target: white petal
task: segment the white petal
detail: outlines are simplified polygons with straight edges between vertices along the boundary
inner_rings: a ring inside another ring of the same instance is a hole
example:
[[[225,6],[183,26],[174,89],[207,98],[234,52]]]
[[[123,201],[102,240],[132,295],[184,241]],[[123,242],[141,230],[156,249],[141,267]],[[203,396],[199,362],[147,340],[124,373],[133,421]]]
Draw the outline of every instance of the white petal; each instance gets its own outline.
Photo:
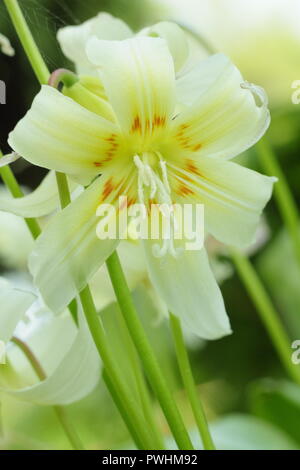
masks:
[[[199,61],[195,64],[187,71],[183,71],[178,77],[176,81],[176,94],[178,101],[182,104],[189,106],[193,104],[198,99],[212,86],[223,72],[228,64],[229,60],[225,55],[219,53],[210,56],[207,58]]]
[[[176,198],[182,202],[190,202],[204,204],[205,222],[205,229],[217,239],[228,245],[235,245],[242,247],[249,245],[255,240],[255,234],[261,213],[271,196],[274,182],[276,178],[268,177],[235,163],[213,158],[198,158],[194,160],[190,159],[183,160],[178,167],[170,163],[171,182]]]
[[[127,25],[121,20],[112,16],[107,13],[99,13],[96,17],[92,18],[77,26],[68,26],[58,30],[57,38],[65,56],[75,63],[78,72],[88,74],[96,74],[95,67],[89,62],[85,50],[86,43],[90,37],[95,36],[99,39],[112,40],[121,40],[131,37],[133,33]]]
[[[132,290],[140,283],[147,278],[147,271],[144,259],[142,246],[137,242],[131,242],[126,240],[122,240],[119,245],[117,250],[123,267],[129,288]],[[103,265],[93,278],[89,285],[92,291],[93,297],[97,310],[100,311],[110,304],[115,301],[115,294],[105,265]]]
[[[35,297],[32,293],[23,291],[15,288],[7,281],[0,277],[0,340],[6,342],[11,338],[18,322],[23,316],[35,299]]]
[[[31,108],[10,134],[8,142],[13,149],[27,160],[36,165],[66,173],[84,184],[88,182],[100,172],[99,167],[106,162],[110,161],[115,155],[119,144],[117,127],[112,123],[86,109],[71,99],[63,95],[55,89],[45,85],[35,98]],[[114,146],[112,149],[112,143],[110,139],[114,139]]]
[[[103,41],[93,38],[88,42],[87,53],[91,61],[98,67],[100,76],[103,82],[106,93],[123,130],[137,145],[135,152],[139,151],[139,145],[145,145],[145,140],[150,138],[160,140],[163,131],[170,119],[175,105],[175,77],[172,57],[165,41],[159,38],[138,37],[122,41]]]
[[[15,51],[7,37],[0,33],[0,49],[2,53],[6,55],[11,57],[15,55]]]
[[[9,212],[22,217],[41,217],[49,214],[57,209],[60,205],[55,173],[51,171],[45,177],[37,188],[29,194],[21,198],[14,198],[8,195],[6,196],[0,196],[0,210],[2,211]],[[75,183],[69,180],[69,187],[71,191],[77,187]]]
[[[183,76],[181,80],[181,89],[189,90],[181,93],[188,105],[172,122],[171,143],[169,153],[173,155],[177,151],[184,150],[197,155],[230,159],[241,153],[256,143],[266,131],[270,122],[270,114],[267,107],[267,97],[263,90],[259,87],[245,83],[238,69],[221,53],[209,60],[207,69],[201,65],[190,73],[187,77]]]
[[[164,21],[143,29],[138,34],[153,37],[160,37],[166,40],[171,54],[173,58],[174,62],[175,70],[178,71],[181,69],[187,60],[189,53],[188,43],[185,32],[175,23]]]
[[[92,339],[85,320],[80,311],[79,320],[79,330],[75,326],[73,321],[69,316],[67,322],[65,317],[51,318],[50,322],[41,323],[40,328],[36,329],[35,334],[28,342],[29,346],[40,360],[39,347],[36,345],[42,345],[43,340],[47,342],[48,349],[47,355],[55,355],[56,363],[53,369],[49,375],[47,369],[45,369],[47,377],[46,379],[33,385],[18,389],[4,389],[4,391],[20,399],[42,405],[66,405],[81,399],[92,391],[96,385],[100,377],[100,365],[99,356]],[[50,335],[52,338],[52,343],[48,341],[49,332],[55,328],[56,335]],[[66,349],[65,345],[66,341],[66,336],[72,336],[70,343]],[[38,344],[34,339],[39,339]]]
[[[215,339],[231,333],[229,321],[226,313],[222,295],[210,269],[206,253],[204,249],[197,251],[186,251],[176,258],[168,254],[160,258],[154,257],[152,249],[156,241],[146,240],[144,242],[147,263],[151,280],[160,295],[167,305],[170,311],[181,319],[185,327],[192,331],[198,336],[205,339]]]
[[[100,240],[96,235],[96,228],[100,218],[96,216],[96,210],[107,191],[108,186],[112,185],[111,178],[100,177],[74,201],[62,211],[53,217],[35,244],[35,248],[29,258],[29,268],[34,278],[35,284],[41,293],[45,303],[54,313],[61,313],[68,304],[85,286],[106,259],[117,246],[119,240],[113,239]],[[114,190],[118,190],[117,183]],[[114,191],[110,190],[111,196]]]

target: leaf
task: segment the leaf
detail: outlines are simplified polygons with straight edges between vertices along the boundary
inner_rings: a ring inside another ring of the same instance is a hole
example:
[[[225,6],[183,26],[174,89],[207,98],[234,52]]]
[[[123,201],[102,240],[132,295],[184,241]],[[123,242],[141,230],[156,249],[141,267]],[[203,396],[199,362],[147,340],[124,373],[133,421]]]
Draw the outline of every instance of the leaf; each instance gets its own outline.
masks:
[[[285,381],[262,380],[253,384],[250,390],[250,401],[253,412],[258,416],[278,426],[288,434],[296,441],[300,444],[300,387],[291,382]]]
[[[224,450],[292,450],[298,448],[296,443],[282,431],[275,426],[258,418],[245,414],[232,414],[219,419],[210,426],[211,432],[217,449]],[[197,430],[192,430],[190,433],[195,449],[203,449],[203,447]],[[176,447],[173,440],[168,440],[168,448],[175,449]]]

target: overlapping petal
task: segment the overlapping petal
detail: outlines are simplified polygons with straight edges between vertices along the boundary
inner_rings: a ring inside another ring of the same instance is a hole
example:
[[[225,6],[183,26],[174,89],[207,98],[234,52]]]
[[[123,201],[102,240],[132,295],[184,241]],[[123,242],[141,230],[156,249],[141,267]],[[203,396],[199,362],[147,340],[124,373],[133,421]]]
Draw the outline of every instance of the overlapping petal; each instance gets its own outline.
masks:
[[[258,222],[263,209],[271,197],[273,185],[277,179],[265,176],[232,162],[216,158],[201,157],[200,153],[195,159],[188,157],[175,164],[169,163],[168,168],[175,199],[181,202],[199,203],[204,204],[205,220],[205,229],[219,240],[229,245],[246,246],[253,242]]]
[[[27,160],[36,165],[66,173],[80,182],[87,183],[100,172],[100,168],[109,163],[121,150],[121,139],[116,125],[89,111],[68,97],[64,96],[55,89],[49,86],[44,86],[35,98],[31,108],[10,134],[8,142],[13,149]]]
[[[107,95],[123,131],[132,145],[131,150],[134,154],[144,150],[149,151],[149,146],[153,146],[155,142],[160,142],[162,135],[172,116],[175,104],[175,77],[173,61],[166,42],[159,38],[138,37],[122,41],[103,41],[93,38],[88,42],[87,49],[88,57],[98,68]]]
[[[207,339],[215,339],[231,333],[230,325],[226,312],[221,292],[210,269],[206,253],[204,249],[196,251],[185,251],[176,258],[169,254],[161,258],[153,257],[153,245],[158,241],[150,240],[144,240],[146,259],[149,271],[150,279],[161,297],[167,305],[169,310],[180,318],[185,327],[194,332],[197,336]]]
[[[75,63],[76,67],[78,73],[93,74],[97,73],[95,69],[88,59],[85,50],[86,42],[90,37],[95,36],[99,39],[112,40],[121,40],[131,37],[133,33],[127,25],[121,20],[110,15],[110,14],[101,12],[95,17],[92,18],[79,25],[69,26],[59,29],[57,36],[58,41],[65,56]]]
[[[80,292],[106,259],[113,251],[119,243],[118,238],[109,238],[101,240],[96,236],[96,228],[100,218],[96,216],[97,207],[103,202],[114,204],[118,204],[118,197],[124,187],[125,194],[130,194],[131,168],[126,167],[126,171],[117,168],[110,174],[106,174],[97,179],[74,201],[62,211],[53,217],[37,241],[33,252],[30,256],[29,265],[35,284],[41,293],[46,305],[54,312],[60,313],[76,295]]]
[[[219,53],[198,66],[180,79],[177,84],[177,93],[182,102],[189,105],[173,120],[168,149],[170,154],[186,151],[192,154],[196,153],[202,156],[230,159],[241,153],[257,142],[265,132],[269,125],[270,121],[266,95],[262,89],[253,85],[245,83],[239,71],[226,56]]]
[[[41,217],[49,214],[54,211],[60,206],[55,173],[50,171],[35,190],[21,198],[13,198],[12,196],[6,195],[0,196],[0,210],[2,211],[9,212],[22,217]],[[69,188],[72,192],[76,187],[76,183],[69,179]]]
[[[34,351],[41,362],[46,374],[46,379],[29,386],[18,388],[3,387],[2,390],[22,400],[29,401],[41,405],[66,405],[79,400],[90,393],[95,387],[100,378],[100,363],[99,356],[82,313],[79,316],[79,327],[77,328],[70,316],[65,316],[53,318],[50,313],[45,311],[40,313],[46,318],[40,318],[38,327],[26,338],[26,342]],[[9,356],[12,362],[17,360],[17,351],[11,351]],[[47,350],[43,352],[43,342],[47,343]],[[55,361],[48,360],[50,355],[55,356]],[[18,371],[22,374],[22,368]]]
[[[183,67],[187,60],[189,55],[189,50],[188,43],[185,32],[175,23],[166,21],[163,21],[143,29],[137,34],[153,37],[160,37],[166,40],[171,54],[173,58],[176,72],[180,70]]]
[[[18,322],[35,299],[34,294],[16,288],[3,278],[0,278],[0,340],[6,342],[10,339],[15,329]]]

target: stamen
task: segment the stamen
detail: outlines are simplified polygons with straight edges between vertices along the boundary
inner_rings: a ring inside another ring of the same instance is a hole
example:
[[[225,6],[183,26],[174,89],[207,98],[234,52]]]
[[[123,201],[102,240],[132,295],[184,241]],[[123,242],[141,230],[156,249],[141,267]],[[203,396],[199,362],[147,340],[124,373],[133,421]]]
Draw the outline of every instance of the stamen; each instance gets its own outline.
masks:
[[[160,164],[162,172],[163,180],[163,182],[167,189],[169,193],[171,192],[169,183],[167,174],[166,161],[160,159]]]
[[[174,244],[174,236],[177,224],[170,195],[171,191],[167,174],[166,162],[159,156],[160,160],[159,160],[162,176],[162,180],[147,162],[143,162],[139,156],[135,154],[133,160],[138,170],[138,194],[140,202],[143,206],[145,197],[144,192],[144,187],[150,187],[150,198],[152,199],[157,195],[160,211],[165,220],[165,224],[163,224],[163,242],[161,247],[159,244],[154,244],[152,248],[153,254],[156,257],[162,257],[168,253],[174,257],[178,257],[184,249],[181,247],[176,248]]]

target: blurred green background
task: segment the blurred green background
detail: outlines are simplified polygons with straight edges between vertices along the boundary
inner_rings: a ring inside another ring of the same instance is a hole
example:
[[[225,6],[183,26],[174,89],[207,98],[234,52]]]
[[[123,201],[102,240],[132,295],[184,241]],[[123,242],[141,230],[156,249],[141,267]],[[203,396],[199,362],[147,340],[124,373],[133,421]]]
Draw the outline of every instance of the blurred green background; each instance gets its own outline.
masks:
[[[157,21],[172,19],[189,27],[205,37],[215,50],[227,53],[241,70],[245,78],[264,87],[269,95],[272,122],[268,135],[298,204],[300,200],[300,105],[292,104],[292,83],[300,78],[300,10],[298,1],[290,0],[242,2],[238,0],[162,0],[22,0],[20,4],[44,58],[51,70],[70,65],[64,57],[56,40],[56,30],[64,25],[80,23],[101,11],[107,11],[124,20],[135,30]],[[235,272],[222,283],[222,290],[234,333],[223,340],[206,343],[193,342],[190,351],[194,371],[210,420],[220,420],[224,416],[234,413],[233,422],[220,424],[225,430],[236,425],[240,432],[238,414],[252,414],[284,432],[284,436],[300,446],[300,391],[290,384],[253,305]],[[252,259],[270,294],[292,339],[300,339],[300,272],[294,259],[293,252],[274,201],[270,201],[266,211],[267,241],[252,254]],[[3,395],[1,399],[2,433],[0,448],[68,448],[68,444],[51,409],[36,407],[16,401]],[[7,151],[7,134],[24,114],[39,88],[17,38],[2,2],[0,8],[0,32],[8,36],[17,54],[11,58],[0,53],[0,79],[5,81],[7,88],[7,105],[1,105],[0,147]],[[92,449],[111,448],[129,445],[129,437],[103,384],[82,402],[69,406],[69,412],[87,447]],[[176,394],[189,425],[193,427],[193,420],[178,377],[172,344],[167,324],[156,327],[146,315],[147,328],[160,357],[164,354],[166,359],[163,365]],[[41,170],[17,163],[14,167],[20,182],[34,189],[45,173]],[[240,158],[250,167],[262,170],[255,149]],[[150,311],[153,306],[141,299],[141,293],[138,289],[134,296],[141,312]],[[162,427],[166,426],[158,409],[155,410]],[[246,435],[251,440],[251,424],[246,429]],[[107,312],[108,322],[113,316],[112,312]],[[205,50],[200,50],[198,55],[205,57]],[[3,263],[2,272],[7,269]]]

